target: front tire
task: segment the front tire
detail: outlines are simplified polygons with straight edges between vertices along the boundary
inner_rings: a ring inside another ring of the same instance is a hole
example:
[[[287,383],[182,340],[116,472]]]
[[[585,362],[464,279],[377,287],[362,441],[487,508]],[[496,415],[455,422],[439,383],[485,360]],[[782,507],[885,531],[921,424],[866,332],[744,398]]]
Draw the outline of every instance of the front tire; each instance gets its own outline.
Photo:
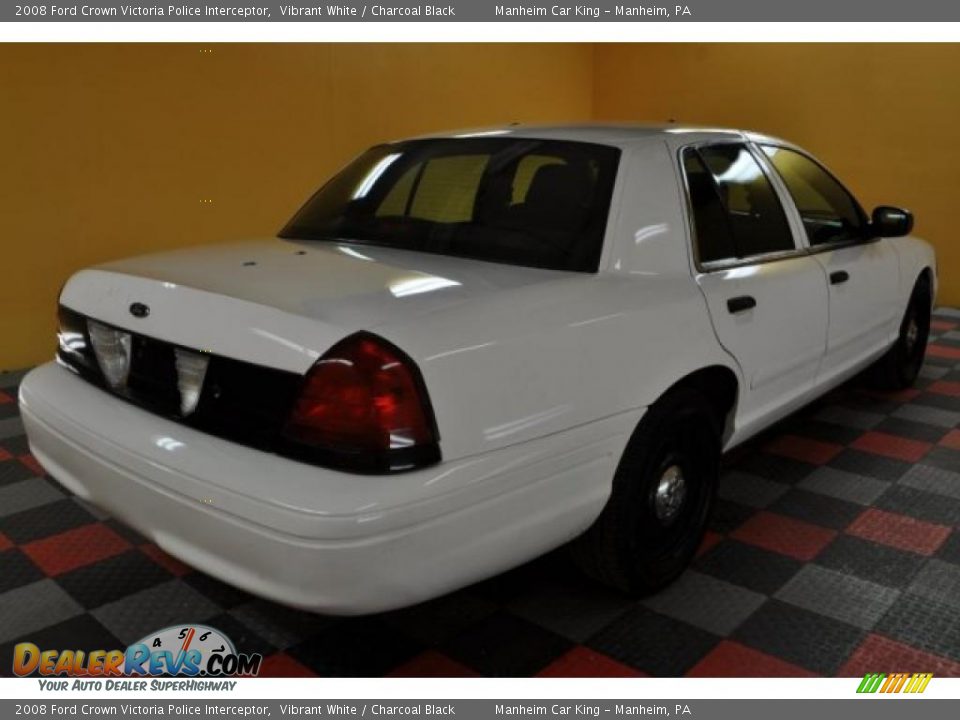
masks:
[[[632,435],[615,474],[611,496],[597,522],[571,546],[575,562],[592,578],[632,594],[646,594],[662,588],[684,571],[700,545],[714,501],[720,465],[720,423],[713,408],[702,394],[691,389],[679,388],[668,392],[650,408]]]
[[[902,321],[898,338],[894,345],[871,367],[870,376],[873,386],[885,390],[900,390],[911,386],[916,379],[924,360],[930,328],[931,310],[930,282],[923,276],[916,284]]]

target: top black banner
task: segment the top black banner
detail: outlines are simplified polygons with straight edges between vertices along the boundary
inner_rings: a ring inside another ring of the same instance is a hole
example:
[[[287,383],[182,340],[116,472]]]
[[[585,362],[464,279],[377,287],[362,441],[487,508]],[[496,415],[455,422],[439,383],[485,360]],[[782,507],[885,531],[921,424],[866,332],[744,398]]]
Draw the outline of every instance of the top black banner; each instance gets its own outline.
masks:
[[[447,2],[420,3],[410,0],[376,3],[351,1],[320,4],[294,3],[263,0],[259,2],[221,0],[217,2],[154,3],[120,2],[1,4],[0,21],[18,22],[349,22],[691,22],[939,22],[960,20],[960,4],[941,0],[869,0],[806,0],[802,2],[772,2],[768,0],[686,0],[684,4],[623,4],[602,0],[586,4],[559,4],[516,0],[502,3],[489,0],[451,0]]]

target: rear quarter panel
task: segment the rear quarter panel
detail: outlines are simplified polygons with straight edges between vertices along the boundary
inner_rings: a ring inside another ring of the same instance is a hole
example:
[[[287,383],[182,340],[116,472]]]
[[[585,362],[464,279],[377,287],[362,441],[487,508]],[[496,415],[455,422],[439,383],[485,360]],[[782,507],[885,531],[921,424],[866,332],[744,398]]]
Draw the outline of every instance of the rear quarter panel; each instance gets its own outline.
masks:
[[[422,369],[437,418],[444,458],[453,459],[498,449],[620,414],[636,412],[655,402],[670,386],[696,369],[721,364],[739,374],[739,368],[717,342],[702,295],[691,276],[680,191],[671,155],[663,141],[649,141],[625,148],[605,242],[603,266],[598,274],[571,275],[553,281],[515,289],[470,304],[450,308],[412,322],[378,329],[382,334],[409,352]]]

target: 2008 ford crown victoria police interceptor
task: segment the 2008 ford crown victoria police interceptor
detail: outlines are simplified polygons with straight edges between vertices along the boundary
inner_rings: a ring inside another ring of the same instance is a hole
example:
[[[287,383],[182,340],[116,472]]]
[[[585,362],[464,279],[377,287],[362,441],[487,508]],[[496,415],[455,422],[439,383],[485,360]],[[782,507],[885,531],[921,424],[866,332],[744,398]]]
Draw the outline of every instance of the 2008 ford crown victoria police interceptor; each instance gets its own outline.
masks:
[[[868,366],[876,383],[901,388],[913,382],[923,359],[937,279],[934,253],[911,232],[911,213],[885,205],[868,215],[834,176],[803,150],[781,140],[737,131],[668,127],[496,128],[389,143],[364,152],[311,198],[275,239],[179,250],[100,265],[74,274],[61,293],[58,361],[33,370],[21,385],[22,412],[33,453],[58,482],[135,527],[171,554],[222,580],[281,603],[328,613],[361,614],[411,604],[500,572],[572,540],[574,555],[590,575],[630,592],[649,592],[676,578],[698,547],[712,505],[721,454]]]

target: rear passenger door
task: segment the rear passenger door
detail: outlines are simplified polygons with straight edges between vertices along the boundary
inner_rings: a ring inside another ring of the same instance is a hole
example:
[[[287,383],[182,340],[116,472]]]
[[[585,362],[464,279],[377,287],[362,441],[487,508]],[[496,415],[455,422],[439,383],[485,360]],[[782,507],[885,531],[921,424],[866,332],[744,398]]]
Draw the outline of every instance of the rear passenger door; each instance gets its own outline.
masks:
[[[763,144],[762,150],[783,181],[798,211],[811,252],[823,267],[829,283],[830,315],[826,356],[820,370],[821,380],[827,382],[860,367],[863,360],[886,349],[898,329],[903,308],[898,306],[899,262],[896,251],[888,240],[870,237],[867,217],[857,202],[841,183],[810,157],[793,149]]]
[[[802,403],[814,384],[826,344],[828,313],[826,281],[822,267],[800,247],[780,200],[755,151],[744,143],[719,143],[685,148],[682,159],[690,212],[698,283],[705,297],[716,334],[722,345],[737,359],[746,382],[739,399],[738,423],[733,440],[739,441]]]

